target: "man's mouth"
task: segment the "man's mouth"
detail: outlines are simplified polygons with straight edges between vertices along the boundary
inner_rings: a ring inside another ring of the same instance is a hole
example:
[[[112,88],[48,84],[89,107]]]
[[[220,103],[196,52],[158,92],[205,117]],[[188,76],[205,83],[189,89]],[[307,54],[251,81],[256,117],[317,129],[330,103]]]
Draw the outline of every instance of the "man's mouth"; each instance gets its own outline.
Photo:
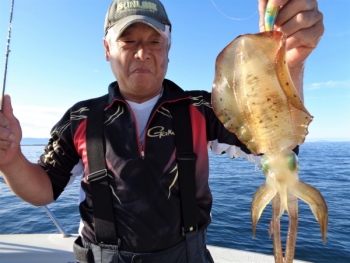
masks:
[[[151,73],[151,70],[149,68],[143,67],[139,67],[134,69],[130,72],[133,73]]]

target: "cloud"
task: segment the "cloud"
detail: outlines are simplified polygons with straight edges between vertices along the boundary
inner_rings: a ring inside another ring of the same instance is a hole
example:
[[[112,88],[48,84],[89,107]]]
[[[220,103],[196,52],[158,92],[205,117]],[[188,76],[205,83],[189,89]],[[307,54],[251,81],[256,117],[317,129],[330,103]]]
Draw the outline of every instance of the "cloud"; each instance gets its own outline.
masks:
[[[306,88],[309,90],[315,90],[322,89],[335,88],[333,87],[340,88],[350,88],[350,80],[346,80],[348,81],[331,81],[325,82],[313,83]]]
[[[59,120],[63,115],[67,109],[66,108],[52,107],[44,107],[29,105],[13,105],[15,115],[20,122],[22,129],[22,134],[24,139],[29,137],[34,138],[46,138],[50,137],[50,133],[51,129]]]
[[[344,31],[335,33],[335,37],[341,37],[350,35],[350,30],[346,31]]]

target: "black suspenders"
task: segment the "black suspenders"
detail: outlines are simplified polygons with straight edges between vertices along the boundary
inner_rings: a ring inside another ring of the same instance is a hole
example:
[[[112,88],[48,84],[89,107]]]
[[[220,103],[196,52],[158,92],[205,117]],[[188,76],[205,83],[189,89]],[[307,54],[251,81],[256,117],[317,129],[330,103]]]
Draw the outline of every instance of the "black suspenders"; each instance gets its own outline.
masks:
[[[112,201],[112,195],[109,182],[109,176],[106,167],[105,158],[103,128],[104,116],[104,110],[108,97],[107,95],[91,100],[88,113],[86,133],[88,164],[90,174],[86,177],[90,184],[93,207],[96,240],[99,244],[103,243],[108,244],[120,245],[116,228],[114,212]],[[192,132],[191,122],[189,108],[189,98],[177,102],[171,103],[170,108],[173,121],[177,151],[177,161],[178,165],[182,215],[183,223],[182,234],[186,239],[191,235],[197,233],[198,228],[197,224],[198,220],[198,209],[196,201],[195,167],[197,157],[193,151]]]
[[[105,162],[104,139],[103,132],[104,124],[104,111],[108,96],[106,95],[101,97],[91,100],[89,107],[87,122],[86,133],[87,153],[89,169],[89,175],[87,175],[87,179],[90,184],[93,207],[93,211],[95,227],[95,236],[97,243],[102,244],[100,243],[118,245],[118,241],[116,227],[114,217],[114,211],[112,201],[112,195],[110,187],[109,178]]]
[[[186,233],[197,230],[198,214],[198,208],[196,204],[196,193],[195,170],[197,157],[193,150],[193,146],[192,129],[189,108],[189,98],[172,104],[170,109],[173,120],[173,127],[175,134],[177,153],[177,160],[179,176],[179,185],[181,200],[181,204],[183,223],[182,235],[185,236]]]

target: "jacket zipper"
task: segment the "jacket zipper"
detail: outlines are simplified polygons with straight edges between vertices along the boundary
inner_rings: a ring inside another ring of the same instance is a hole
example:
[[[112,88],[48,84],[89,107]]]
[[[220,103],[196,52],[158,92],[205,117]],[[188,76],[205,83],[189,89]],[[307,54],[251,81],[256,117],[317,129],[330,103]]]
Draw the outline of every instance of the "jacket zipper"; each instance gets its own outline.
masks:
[[[144,152],[144,150],[141,139],[139,138],[138,137],[140,148],[141,159],[143,160],[145,155]]]

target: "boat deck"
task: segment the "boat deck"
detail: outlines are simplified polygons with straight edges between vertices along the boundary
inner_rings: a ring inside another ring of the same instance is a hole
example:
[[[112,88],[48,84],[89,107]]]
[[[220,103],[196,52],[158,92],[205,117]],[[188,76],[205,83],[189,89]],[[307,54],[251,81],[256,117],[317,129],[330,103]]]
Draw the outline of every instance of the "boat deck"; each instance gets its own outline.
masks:
[[[61,234],[13,234],[9,235],[0,235],[0,262],[5,263],[77,263],[73,255],[72,248],[74,240],[77,238],[77,234],[66,238]],[[273,256],[239,250],[232,249],[213,246],[208,246],[209,249],[214,259],[215,263],[274,263]],[[294,260],[294,263],[307,263],[304,261]]]

